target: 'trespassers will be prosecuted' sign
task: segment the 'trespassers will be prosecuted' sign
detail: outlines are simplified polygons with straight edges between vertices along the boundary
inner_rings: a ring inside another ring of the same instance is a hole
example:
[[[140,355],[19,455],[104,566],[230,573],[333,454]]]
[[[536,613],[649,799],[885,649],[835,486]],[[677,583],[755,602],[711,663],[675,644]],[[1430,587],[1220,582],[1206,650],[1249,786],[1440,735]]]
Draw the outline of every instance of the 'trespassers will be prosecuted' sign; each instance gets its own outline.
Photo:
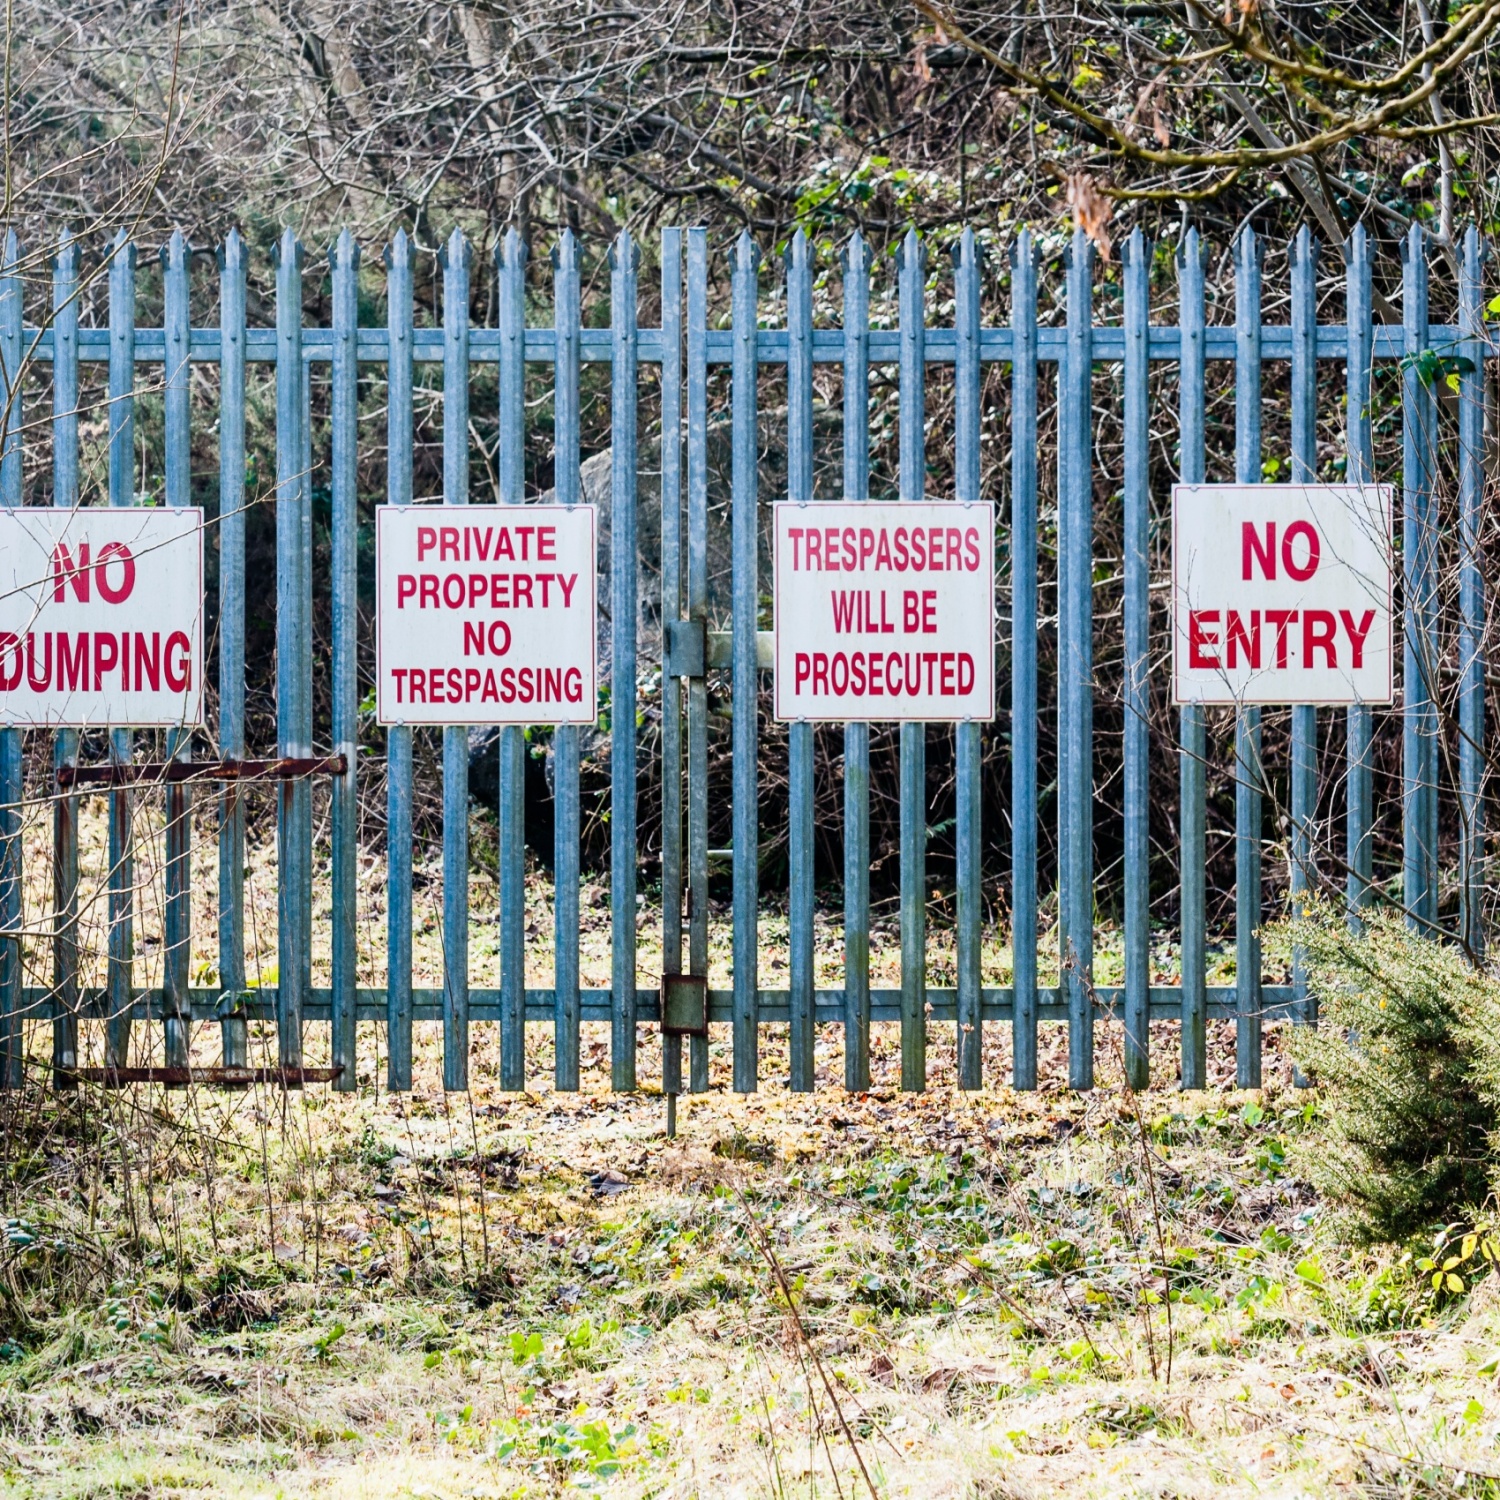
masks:
[[[889,721],[987,721],[994,716],[994,511],[989,503],[921,502],[783,502],[774,506],[775,713],[778,720]]]
[[[377,710],[382,725],[590,724],[596,716],[596,624],[595,515],[593,506],[383,506],[377,509]]]

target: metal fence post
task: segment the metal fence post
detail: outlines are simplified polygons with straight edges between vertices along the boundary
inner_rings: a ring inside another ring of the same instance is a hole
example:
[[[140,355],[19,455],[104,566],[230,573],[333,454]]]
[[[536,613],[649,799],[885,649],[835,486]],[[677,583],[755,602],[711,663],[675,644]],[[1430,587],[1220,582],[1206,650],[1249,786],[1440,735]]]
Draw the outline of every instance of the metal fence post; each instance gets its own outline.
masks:
[[[1181,1085],[1186,1091],[1206,1087],[1206,1029],[1207,1015],[1205,891],[1206,881],[1206,740],[1203,708],[1188,704],[1179,709],[1179,897],[1181,1001],[1180,1046]],[[1204,286],[1206,251],[1195,230],[1188,230],[1178,254],[1180,350],[1179,379],[1179,475],[1182,483],[1202,483],[1205,476],[1205,323]]]
[[[1235,714],[1237,1083],[1240,1088],[1259,1088],[1261,1083],[1262,1002],[1261,967],[1263,775],[1261,761],[1261,715],[1258,707],[1241,707]],[[1251,485],[1261,481],[1261,244],[1248,226],[1241,230],[1235,246],[1236,300],[1236,411],[1235,444],[1236,479]]]
[[[468,730],[462,726],[445,726],[442,731],[443,763],[443,1087],[449,1092],[468,1088],[469,1039],[468,904],[469,847]],[[455,226],[442,252],[443,292],[443,498],[446,505],[469,504],[469,274],[471,251],[462,230]]]
[[[357,777],[359,696],[357,642],[358,579],[357,568],[358,518],[357,469],[358,417],[358,365],[357,361],[359,249],[347,228],[339,235],[331,257],[333,284],[333,338],[331,379],[332,669],[331,738],[334,753],[345,755],[347,771],[331,780],[331,1061],[338,1070],[333,1087],[346,1092],[357,1088],[357,1041],[358,807]]]
[[[59,772],[77,765],[79,736],[76,730],[57,730],[54,735],[53,830],[53,902],[53,1041],[55,1080],[65,1082],[55,1070],[76,1065],[77,1033],[76,1013],[79,999],[77,917],[79,872],[77,795],[61,791]],[[79,260],[76,242],[64,231],[53,269],[53,474],[54,506],[67,509],[79,503]],[[114,1060],[112,1044],[107,1041],[107,1058]]]
[[[956,956],[956,1058],[959,1087],[977,1091],[983,1084],[982,952],[981,757],[981,724],[969,721],[955,725],[955,813],[957,909]],[[955,500],[961,503],[979,502],[981,478],[980,253],[972,229],[966,228],[953,248],[955,284]],[[992,533],[986,543],[993,550],[996,541]]]
[[[1316,317],[1317,242],[1305,224],[1296,235],[1291,256],[1291,295],[1292,347],[1291,376],[1291,475],[1294,482],[1313,484],[1317,476],[1316,418],[1317,410]],[[1317,708],[1303,704],[1291,707],[1290,779],[1291,851],[1289,878],[1292,917],[1301,918],[1305,909],[1305,898],[1315,879],[1313,822],[1317,808]],[[1306,1024],[1312,1020],[1303,951],[1296,945],[1293,952],[1294,1024]],[[1294,1065],[1293,1078],[1296,1086],[1306,1086],[1308,1081]]]
[[[687,483],[687,616],[706,631],[708,610],[707,513],[707,235],[703,229],[691,229],[687,236],[687,333],[686,455]],[[706,976],[708,968],[707,684],[704,674],[688,679],[687,704],[688,820],[687,824],[688,942],[688,973]],[[689,1039],[689,1090],[705,1092],[709,1085],[707,1036]]]
[[[526,951],[525,804],[526,735],[520,725],[503,726],[499,735],[499,845],[498,849],[501,1016],[501,1088],[515,1092],[525,1088]],[[501,504],[517,506],[525,502],[525,268],[529,252],[514,226],[506,231],[497,249],[500,330],[498,466]]]
[[[413,775],[411,727],[398,724],[387,730],[387,1087],[393,1091],[409,1091],[412,1085],[412,811]],[[387,502],[406,505],[412,500],[413,388],[413,276],[411,243],[404,230],[398,230],[387,250]]]
[[[612,984],[611,1083],[617,1092],[636,1088],[637,1043],[636,962],[637,763],[637,422],[638,335],[637,276],[640,254],[626,230],[621,232],[611,249],[611,676],[610,699],[611,749],[611,846]]]
[[[870,1085],[869,1046],[870,1010],[869,931],[869,725],[850,722],[844,732],[844,1030],[845,1089],[867,1091]],[[857,229],[843,251],[843,495],[846,500],[863,501],[869,499],[869,251]]]
[[[189,987],[191,936],[191,789],[184,783],[168,783],[165,789],[165,842],[166,848],[163,977],[163,1019],[165,1063],[170,1067],[188,1067],[191,1018]],[[171,507],[191,505],[190,369],[188,361],[190,341],[189,249],[180,231],[174,231],[161,256],[164,285],[164,445],[166,502]],[[191,731],[170,730],[167,737],[167,760],[191,758]]]
[[[1463,359],[1459,379],[1459,539],[1460,543],[1459,746],[1461,936],[1475,961],[1481,960],[1486,950],[1481,897],[1485,881],[1483,794],[1485,759],[1483,743],[1486,662],[1484,656],[1485,600],[1480,548],[1484,481],[1484,361],[1486,346],[1482,276],[1485,248],[1473,224],[1465,232],[1461,262],[1459,319]]]
[[[126,508],[135,502],[134,425],[135,296],[136,252],[121,229],[112,245],[109,275],[109,331],[108,399],[109,451],[108,481],[110,506]],[[133,902],[134,870],[131,790],[123,785],[112,790],[109,797],[108,1006],[106,1065],[119,1068],[127,1063],[133,1007]],[[55,1024],[55,1061],[58,1066],[76,1065],[77,1015],[58,1015]],[[117,764],[130,764],[134,737],[129,730],[117,729],[110,732],[111,759]]]
[[[732,252],[732,539],[733,865],[733,1079],[735,1092],[755,1092],[758,1076],[758,696],[757,641],[759,594],[757,273],[761,255],[747,231],[743,231]]]
[[[1067,348],[1059,373],[1059,506],[1058,510],[1059,684],[1059,954],[1068,1012],[1070,1087],[1081,1090],[1093,1087],[1093,997],[1091,992],[1093,928],[1092,655],[1092,244],[1077,230],[1067,253]]]
[[[1403,484],[1402,562],[1403,572],[1403,706],[1402,719],[1403,903],[1410,923],[1419,932],[1434,932],[1437,916],[1437,688],[1440,660],[1437,633],[1437,560],[1433,486],[1437,417],[1434,373],[1423,366],[1422,357],[1429,349],[1426,237],[1420,226],[1413,226],[1402,242],[1403,263],[1402,462]]]
[[[789,725],[789,854],[790,1086],[793,1092],[810,1092],[814,1087],[815,1014],[814,933],[814,733],[812,723],[806,720]],[[805,502],[813,500],[812,277],[811,252],[803,229],[797,229],[786,251],[788,364],[787,381],[787,500]]]
[[[218,526],[219,558],[219,755],[228,762],[242,760],[245,752],[245,505],[246,287],[245,244],[232,228],[219,251],[220,301],[219,499]],[[219,861],[218,938],[222,1062],[228,1067],[248,1065],[248,1027],[244,1012],[246,986],[244,932],[245,808],[241,790],[231,779],[219,794],[218,857]]]
[[[278,242],[276,258],[277,586],[277,705],[278,753],[285,757],[311,754],[302,737],[300,654],[307,627],[302,611],[301,583],[303,516],[307,493],[301,436],[305,377],[302,359],[302,248],[289,228]],[[284,1070],[302,1067],[302,953],[300,827],[299,782],[289,780],[278,785],[278,965],[277,1016],[279,1064]]]
[[[1149,339],[1151,246],[1137,228],[1122,247],[1124,275],[1124,700],[1123,712],[1124,846],[1125,1073],[1131,1088],[1141,1090],[1149,1085],[1151,932],[1150,923],[1149,758],[1150,754],[1149,595],[1150,493],[1149,484]]]
[[[1012,246],[1012,385],[1011,610],[1012,685],[1011,706],[1012,869],[1011,916],[1013,968],[1013,1086],[1029,1091],[1037,1087],[1038,998],[1037,993],[1037,455],[1038,416],[1037,252],[1028,229],[1021,232]]]
[[[22,822],[24,790],[22,730],[0,728],[0,925],[6,934],[0,941],[0,1088],[20,1088],[24,1077],[23,969],[21,941],[23,876]],[[0,375],[3,379],[3,445],[0,449],[0,506],[17,509],[23,502],[22,433],[23,331],[23,282],[19,273],[22,247],[12,229],[6,233],[0,267]]]
[[[661,257],[661,610],[664,655],[666,630],[682,618],[682,231],[674,226],[662,230]],[[683,925],[683,829],[682,676],[663,670],[662,680],[663,712],[662,747],[662,837],[663,973],[681,973]],[[673,1099],[682,1091],[682,1038],[662,1035],[663,1092]],[[675,1131],[675,1111],[670,1126]]]
[[[581,999],[579,922],[581,809],[578,727],[562,724],[554,735],[554,896],[555,1082],[558,1089],[575,1091],[579,1088]],[[554,276],[554,477],[558,499],[569,506],[579,502],[579,437],[580,283],[578,244],[570,230],[565,229],[552,255]]]
[[[901,951],[901,1089],[922,1091],[926,1086],[927,1003],[926,998],[926,859],[927,821],[925,723],[903,722],[900,727],[900,910]],[[919,502],[925,499],[925,310],[926,248],[911,228],[902,241],[899,264],[899,479],[901,500]]]

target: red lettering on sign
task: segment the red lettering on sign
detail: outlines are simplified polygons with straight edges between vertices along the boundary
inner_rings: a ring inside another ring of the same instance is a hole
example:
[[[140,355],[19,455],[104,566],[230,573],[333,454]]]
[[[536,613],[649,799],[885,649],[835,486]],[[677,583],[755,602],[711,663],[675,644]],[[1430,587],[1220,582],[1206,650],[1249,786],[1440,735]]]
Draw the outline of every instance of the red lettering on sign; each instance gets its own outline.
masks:
[[[133,591],[136,574],[135,562],[129,548],[123,543],[111,541],[105,544],[100,550],[95,570],[100,595],[107,603],[118,604],[127,599]],[[112,585],[107,570],[109,563],[116,560],[122,565],[121,579],[118,586]]]
[[[73,645],[69,644],[70,632],[57,632],[57,671],[56,688],[61,691],[88,691],[89,654],[89,632],[79,632]]]
[[[1298,619],[1298,610],[1266,610],[1266,622],[1276,631],[1276,665],[1278,669],[1286,669],[1288,662],[1288,627]]]
[[[1247,665],[1258,670],[1261,665],[1261,623],[1259,610],[1249,610],[1248,634],[1245,621],[1239,611],[1231,610],[1227,612],[1225,639],[1228,668],[1235,668],[1238,664],[1238,651],[1244,650]]]
[[[94,632],[93,667],[94,691],[99,692],[102,688],[102,679],[105,672],[115,670],[120,660],[119,644],[114,634],[110,632]]]
[[[1272,521],[1267,523],[1263,543],[1254,522],[1242,522],[1242,580],[1249,581],[1252,577],[1252,558],[1259,561],[1263,577],[1273,582],[1276,577],[1275,547],[1276,543],[1276,523]]]
[[[1365,641],[1375,618],[1376,612],[1373,608],[1365,612],[1359,625],[1355,625],[1352,614],[1346,610],[1339,610],[1340,617],[1350,640],[1352,655],[1352,665],[1355,669],[1362,667]]]
[[[1320,559],[1320,539],[1314,527],[1307,520],[1298,520],[1289,525],[1284,534],[1281,549],[1282,564],[1289,577],[1298,582],[1307,581],[1317,570]],[[1293,547],[1294,539],[1305,539],[1307,544],[1307,557],[1301,565],[1297,564]]]
[[[1332,669],[1338,666],[1335,638],[1337,622],[1332,611],[1317,609],[1308,609],[1303,614],[1303,666],[1310,670],[1314,665],[1314,652],[1321,649],[1325,653],[1326,665]]]
[[[90,545],[86,540],[78,544],[78,554],[76,565],[66,543],[56,543],[52,555],[52,569],[54,580],[53,598],[56,603],[65,602],[66,584],[71,581],[77,602],[88,603],[90,598]]]
[[[1218,625],[1221,613],[1216,610],[1190,610],[1188,625],[1189,659],[1191,668],[1215,668],[1221,665],[1218,655],[1208,655],[1208,648],[1220,645],[1217,631],[1210,633],[1205,627]]]
[[[167,637],[163,654],[163,667],[167,688],[174,692],[187,692],[192,685],[191,644],[186,634],[176,630]],[[175,663],[173,657],[174,647],[178,653]]]
[[[148,649],[145,632],[136,634],[134,654],[134,672],[136,689],[141,690],[144,685],[143,675],[148,678],[152,691],[159,691],[161,664],[159,632],[152,632]]]

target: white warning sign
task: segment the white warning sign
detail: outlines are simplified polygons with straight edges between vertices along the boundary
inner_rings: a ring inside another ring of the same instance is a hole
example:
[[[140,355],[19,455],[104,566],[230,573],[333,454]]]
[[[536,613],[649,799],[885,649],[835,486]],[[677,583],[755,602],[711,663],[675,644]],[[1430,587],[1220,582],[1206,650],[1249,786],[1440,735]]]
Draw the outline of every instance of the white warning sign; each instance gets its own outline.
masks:
[[[775,716],[780,720],[984,722],[994,716],[994,510],[989,503],[923,502],[783,502],[774,506]]]
[[[202,724],[203,512],[196,508],[85,508],[69,510],[44,508],[0,509],[0,725],[47,727],[187,727]]]
[[[1393,688],[1393,577],[1392,490],[1386,485],[1176,485],[1173,492],[1173,700],[1180,704],[1379,704],[1391,701]]]
[[[596,716],[596,639],[595,512],[593,506],[383,506],[377,508],[377,712],[382,725],[592,724]]]

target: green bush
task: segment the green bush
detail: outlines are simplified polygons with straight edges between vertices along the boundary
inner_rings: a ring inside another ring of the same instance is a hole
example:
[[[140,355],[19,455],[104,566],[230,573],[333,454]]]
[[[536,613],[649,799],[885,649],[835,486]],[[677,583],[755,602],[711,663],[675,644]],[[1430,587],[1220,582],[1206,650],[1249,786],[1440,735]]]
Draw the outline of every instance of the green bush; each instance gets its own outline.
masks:
[[[1283,939],[1300,944],[1311,991],[1319,1002],[1319,1026],[1294,1033],[1293,1056],[1319,1088],[1325,1125],[1298,1141],[1293,1164],[1332,1203],[1344,1232],[1358,1243],[1397,1242],[1436,1223],[1453,1221],[1478,1208],[1490,1192],[1500,1108],[1500,983],[1471,965],[1460,948],[1413,934],[1397,913],[1370,912],[1364,933],[1351,933],[1341,913],[1321,909],[1283,929]]]

